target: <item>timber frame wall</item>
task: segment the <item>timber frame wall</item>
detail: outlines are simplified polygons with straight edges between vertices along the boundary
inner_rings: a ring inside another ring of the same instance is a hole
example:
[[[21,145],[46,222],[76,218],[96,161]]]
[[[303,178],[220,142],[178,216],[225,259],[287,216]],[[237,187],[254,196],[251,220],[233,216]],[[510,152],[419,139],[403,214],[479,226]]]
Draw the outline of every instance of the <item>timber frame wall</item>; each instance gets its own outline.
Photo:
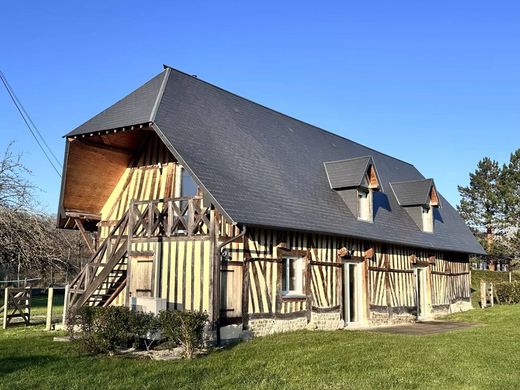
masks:
[[[229,256],[221,264],[220,246],[232,238],[240,235],[240,230],[226,221],[211,204],[207,205],[202,198],[198,205],[207,219],[200,230],[187,236],[169,236],[163,232],[151,232],[130,237],[128,255],[129,282],[112,304],[129,304],[129,294],[138,295],[144,291],[150,296],[167,300],[170,309],[207,311],[215,322],[221,317],[220,310],[224,304],[219,287],[221,267],[228,264],[241,269],[241,289],[234,288],[235,302],[240,302],[242,323],[246,329],[255,320],[304,319],[306,323],[312,322],[313,314],[334,313],[341,322],[342,316],[342,266],[345,261],[355,261],[362,266],[363,322],[374,323],[412,318],[417,315],[415,267],[423,266],[427,274],[428,291],[426,301],[431,314],[448,311],[454,303],[470,301],[470,273],[467,255],[419,249],[323,235],[255,228],[248,228],[246,235],[224,246]],[[145,213],[144,206],[164,200],[162,205],[155,205],[158,215],[164,210],[164,202],[180,196],[180,165],[155,135],[143,147],[121,177],[101,211],[99,232],[101,240],[135,202],[141,202],[139,212]],[[303,289],[305,297],[291,298],[282,296],[282,259],[285,255],[305,258]],[[350,252],[350,260],[338,256],[339,248],[347,248]]]

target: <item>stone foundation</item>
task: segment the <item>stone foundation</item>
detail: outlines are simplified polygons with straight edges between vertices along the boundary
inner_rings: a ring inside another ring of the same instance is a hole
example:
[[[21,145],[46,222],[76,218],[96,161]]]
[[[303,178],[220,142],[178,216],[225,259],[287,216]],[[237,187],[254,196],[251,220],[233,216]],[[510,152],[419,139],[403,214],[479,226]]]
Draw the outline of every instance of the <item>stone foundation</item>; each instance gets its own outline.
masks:
[[[254,319],[249,321],[249,329],[254,337],[270,335],[273,334],[305,329],[307,325],[307,321],[306,317],[297,317],[299,318],[288,319],[272,318],[258,319]]]
[[[309,323],[306,327],[311,330],[335,330],[340,329],[344,327],[344,321],[340,319],[340,312],[333,312],[321,313],[312,311],[311,315],[311,319]]]
[[[469,299],[466,300],[462,299],[453,302],[447,305],[433,306],[432,315],[435,318],[443,316],[448,314],[467,311],[473,309],[473,307]]]
[[[386,306],[384,307],[373,307],[370,309],[369,320],[369,325],[379,326],[384,325],[389,325],[409,323],[415,322],[417,319],[416,312],[416,308],[408,307],[392,308],[391,313]]]

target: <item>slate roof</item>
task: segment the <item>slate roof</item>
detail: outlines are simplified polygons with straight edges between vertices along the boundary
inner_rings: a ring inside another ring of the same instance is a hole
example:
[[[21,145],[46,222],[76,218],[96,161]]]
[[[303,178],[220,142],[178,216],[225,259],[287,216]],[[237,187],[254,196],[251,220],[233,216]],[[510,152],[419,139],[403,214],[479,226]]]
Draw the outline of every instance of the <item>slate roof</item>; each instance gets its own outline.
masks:
[[[424,205],[428,203],[431,189],[434,185],[433,179],[426,179],[422,180],[418,180],[399,182],[391,182],[390,185],[395,195],[399,205],[404,206],[413,206]]]
[[[330,186],[333,189],[359,187],[362,183],[370,163],[372,163],[372,159],[369,155],[364,157],[335,161],[324,162],[324,166]]]
[[[222,212],[234,222],[240,224],[330,234],[419,247],[481,254],[485,253],[454,208],[443,198],[443,206],[436,215],[434,234],[422,232],[399,204],[388,183],[425,179],[413,165],[260,105],[177,70],[167,69],[130,95],[73,131],[68,136],[119,125],[125,126],[144,121],[148,114],[159,137],[213,199]],[[335,190],[331,189],[323,165],[326,161],[351,159],[370,156],[377,167],[380,183],[386,191],[374,192],[373,223],[359,221],[349,210]]]

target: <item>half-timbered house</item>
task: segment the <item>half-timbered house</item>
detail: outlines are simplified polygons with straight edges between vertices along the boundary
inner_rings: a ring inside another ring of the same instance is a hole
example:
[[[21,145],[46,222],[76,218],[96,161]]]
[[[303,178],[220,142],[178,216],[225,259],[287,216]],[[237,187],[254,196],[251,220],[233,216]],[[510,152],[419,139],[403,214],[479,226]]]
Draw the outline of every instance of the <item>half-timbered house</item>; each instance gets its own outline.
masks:
[[[471,308],[469,254],[485,253],[456,211],[438,191],[433,180],[424,178],[413,165],[283,114],[243,98],[167,66],[164,71],[110,107],[67,134],[58,223],[61,228],[79,228],[92,249],[92,258],[70,286],[69,305],[126,305],[145,310],[175,309],[208,311],[217,337],[239,337],[243,329],[258,335],[297,329],[329,329],[431,318],[444,313]],[[429,153],[427,148],[419,147],[409,154]]]

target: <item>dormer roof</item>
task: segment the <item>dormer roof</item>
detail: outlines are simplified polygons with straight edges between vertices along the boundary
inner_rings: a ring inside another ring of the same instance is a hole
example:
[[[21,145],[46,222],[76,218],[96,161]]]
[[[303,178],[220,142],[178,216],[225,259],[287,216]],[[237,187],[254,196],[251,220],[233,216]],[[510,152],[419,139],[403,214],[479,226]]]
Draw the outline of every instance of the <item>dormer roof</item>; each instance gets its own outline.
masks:
[[[324,166],[331,189],[339,190],[338,189],[362,187],[376,189],[380,189],[380,181],[377,174],[373,160],[371,156],[365,156],[354,158],[334,161],[324,162]]]
[[[440,206],[440,201],[435,186],[434,180],[430,178],[430,179],[415,180],[398,182],[390,182],[390,186],[394,194],[399,205],[403,207],[418,206],[429,205],[436,206]]]

